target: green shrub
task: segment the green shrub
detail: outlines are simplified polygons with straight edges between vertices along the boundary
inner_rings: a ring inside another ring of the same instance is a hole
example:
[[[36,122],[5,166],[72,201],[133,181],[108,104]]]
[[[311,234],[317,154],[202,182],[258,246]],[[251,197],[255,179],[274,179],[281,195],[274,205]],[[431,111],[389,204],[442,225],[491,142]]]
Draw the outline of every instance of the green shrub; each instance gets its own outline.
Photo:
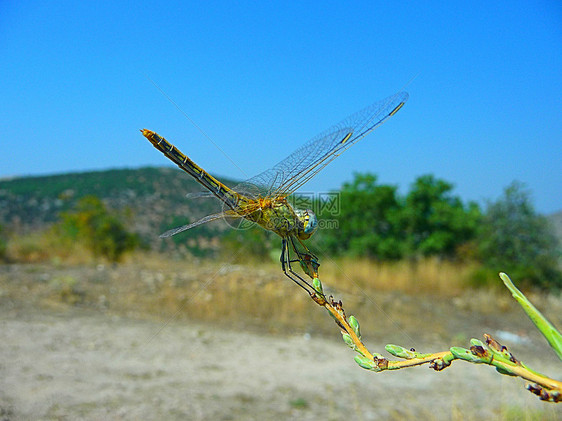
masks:
[[[338,221],[338,229],[321,231],[319,237],[320,246],[333,254],[343,254],[374,258],[378,260],[395,260],[403,258],[414,258],[422,256],[456,257],[460,248],[474,240],[481,214],[478,206],[472,202],[465,206],[458,196],[451,195],[452,185],[431,175],[422,176],[416,179],[407,195],[403,197],[398,195],[396,186],[377,184],[376,176],[369,174],[356,174],[353,182],[344,184],[340,192],[340,205],[339,212],[333,216],[326,211],[319,216],[324,219],[332,218]]]
[[[495,272],[503,271],[509,273],[512,278],[529,285],[538,286],[542,288],[562,288],[562,274],[559,269],[560,250],[552,228],[546,218],[536,213],[530,198],[530,192],[520,183],[514,182],[505,189],[503,195],[496,202],[489,202],[479,232],[479,253],[481,261],[489,268],[493,268]]]
[[[102,256],[113,262],[119,261],[125,252],[133,250],[140,245],[139,235],[128,232],[116,214],[111,213],[99,198],[92,196],[86,196],[79,201],[74,210],[62,214],[58,228],[62,236],[68,241],[81,241],[92,251],[95,256]]]

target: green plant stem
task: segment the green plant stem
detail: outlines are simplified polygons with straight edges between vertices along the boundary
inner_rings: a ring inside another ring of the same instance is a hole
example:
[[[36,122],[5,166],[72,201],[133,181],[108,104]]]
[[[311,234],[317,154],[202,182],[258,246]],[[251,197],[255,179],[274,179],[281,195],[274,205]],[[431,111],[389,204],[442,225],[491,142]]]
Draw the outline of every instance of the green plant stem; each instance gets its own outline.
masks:
[[[501,272],[499,275],[504,284],[510,291],[515,300],[517,300],[525,312],[547,340],[560,359],[562,360],[562,335],[525,296],[519,289],[517,289],[507,274]]]
[[[377,353],[371,353],[364,344],[358,334],[358,321],[352,319],[356,329],[350,324],[345,314],[341,301],[335,302],[331,296],[327,300],[324,295],[312,294],[312,299],[319,305],[325,308],[333,317],[341,329],[343,334],[348,336],[346,342],[361,355],[356,357],[356,362],[362,367],[376,372],[388,370],[394,370],[426,364],[437,371],[441,371],[457,359],[469,362],[487,364],[494,367],[502,374],[520,377],[535,384],[527,388],[532,392],[539,395],[541,399],[556,402],[562,401],[562,382],[555,380],[529,369],[508,352],[506,347],[502,346],[489,335],[485,335],[487,347],[480,341],[474,339],[470,342],[474,345],[469,349],[454,347],[447,351],[423,354],[394,345],[387,345],[385,350],[404,360],[389,360]],[[318,279],[317,284],[321,285]]]

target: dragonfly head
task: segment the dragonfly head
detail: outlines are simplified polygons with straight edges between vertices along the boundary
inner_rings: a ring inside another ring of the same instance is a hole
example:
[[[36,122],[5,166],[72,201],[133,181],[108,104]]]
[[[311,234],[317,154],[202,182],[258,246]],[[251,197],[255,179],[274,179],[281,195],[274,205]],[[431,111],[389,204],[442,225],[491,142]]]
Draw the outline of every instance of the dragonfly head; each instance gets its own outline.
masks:
[[[318,220],[314,212],[310,209],[302,210],[296,209],[295,212],[297,216],[300,227],[299,231],[298,236],[301,240],[305,240],[312,236],[318,227]]]

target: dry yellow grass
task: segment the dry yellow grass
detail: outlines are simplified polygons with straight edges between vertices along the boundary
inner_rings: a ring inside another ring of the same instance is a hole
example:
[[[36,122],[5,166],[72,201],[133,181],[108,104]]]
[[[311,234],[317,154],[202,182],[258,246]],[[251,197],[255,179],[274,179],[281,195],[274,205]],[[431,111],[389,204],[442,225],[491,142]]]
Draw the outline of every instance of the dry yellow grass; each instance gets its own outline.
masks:
[[[359,289],[363,290],[390,291],[399,291],[412,294],[423,292],[443,296],[453,296],[466,289],[469,284],[470,276],[478,266],[473,263],[464,263],[445,261],[433,258],[412,262],[408,261],[392,262],[376,262],[364,259],[341,259],[335,260],[331,259],[324,261],[321,267],[321,277],[324,283],[335,286],[339,289],[350,291]]]
[[[282,274],[279,264],[272,262],[245,264],[231,264],[214,260],[171,260],[160,254],[137,253],[128,256],[127,260],[117,265],[91,261],[87,264],[71,264],[67,262],[0,265],[0,302],[12,308],[29,306],[33,309],[43,307],[61,309],[77,307],[135,318],[156,318],[166,325],[167,321],[193,319],[243,330],[256,329],[260,331],[284,333],[308,333],[338,338],[339,330],[325,311],[314,303],[305,293]],[[529,334],[535,330],[507,291],[485,289],[475,290],[464,287],[462,275],[469,272],[470,266],[458,266],[433,260],[419,263],[414,267],[404,263],[378,264],[366,261],[342,260],[323,262],[321,272],[325,292],[343,301],[346,313],[355,315],[361,323],[362,332],[368,340],[418,347],[430,340],[433,351],[447,345],[465,345],[470,337],[479,337],[491,327]],[[562,298],[551,295],[529,297],[556,327],[562,325]],[[437,279],[430,279],[432,273]]]
[[[23,263],[60,262],[67,264],[87,264],[92,262],[93,258],[90,251],[81,243],[62,239],[51,229],[12,237],[8,240],[6,254],[7,260]]]
[[[463,263],[431,258],[414,261],[378,262],[366,259],[337,258],[333,259],[327,256],[321,257],[320,277],[325,284],[342,291],[353,293],[372,290],[381,291],[399,291],[411,294],[425,292],[442,296],[454,296],[471,285],[471,278],[480,265],[473,263]],[[102,261],[93,257],[91,253],[83,244],[62,239],[52,230],[45,231],[11,238],[8,243],[7,256],[10,261],[26,263],[36,263],[47,262],[66,265],[95,264]],[[164,254],[142,252],[138,251],[124,256],[124,262],[142,262],[144,266],[154,271],[171,264],[178,266],[183,262],[189,265],[220,265],[229,262],[228,258],[218,260],[214,259],[202,260],[191,256],[181,261],[172,261]],[[277,258],[264,261],[247,261],[242,265],[279,274],[280,266]]]
[[[4,284],[6,295],[51,306],[78,305],[102,308],[107,311],[142,317],[177,318],[189,317],[207,321],[252,325],[272,331],[289,330],[317,330],[334,331],[333,325],[326,322],[326,314],[318,309],[304,292],[283,275],[277,259],[234,264],[226,259],[200,259],[193,257],[174,259],[163,254],[138,251],[127,255],[121,264],[116,266],[95,258],[82,245],[60,242],[51,231],[13,239],[9,244],[8,254],[14,261],[29,264],[30,272],[43,272],[42,281],[32,276],[16,279],[12,286]],[[418,314],[436,311],[442,304],[442,313],[458,310],[477,313],[483,316],[516,309],[515,303],[501,286],[499,278],[492,279],[498,288],[483,288],[476,290],[471,287],[471,278],[479,266],[474,263],[462,263],[432,258],[413,262],[376,262],[364,259],[331,259],[323,255],[319,272],[326,292],[343,301],[346,311],[359,317],[365,329],[380,330],[381,317],[386,325],[405,326],[414,331],[424,325]],[[533,298],[535,302],[546,302],[549,307],[561,302],[559,298],[549,301],[538,296]],[[435,335],[445,335],[447,329],[435,326]],[[21,284],[26,284],[25,296],[19,296]]]

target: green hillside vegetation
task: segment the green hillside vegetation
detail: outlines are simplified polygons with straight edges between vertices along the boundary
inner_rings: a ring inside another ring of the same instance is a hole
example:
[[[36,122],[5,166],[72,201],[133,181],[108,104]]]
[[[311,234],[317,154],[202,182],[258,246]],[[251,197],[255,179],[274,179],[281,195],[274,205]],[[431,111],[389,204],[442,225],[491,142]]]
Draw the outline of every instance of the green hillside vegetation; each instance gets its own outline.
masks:
[[[172,168],[149,168],[127,169],[65,174],[49,176],[18,178],[0,181],[0,223],[4,228],[6,235],[17,236],[42,232],[60,220],[61,214],[75,209],[82,198],[92,196],[100,198],[109,210],[122,212],[121,218],[124,224],[129,230],[138,234],[141,242],[151,249],[160,250],[176,249],[181,241],[175,238],[162,242],[157,235],[172,227],[189,223],[207,214],[220,211],[220,204],[211,199],[188,200],[185,194],[201,191],[200,185],[182,172]],[[206,238],[220,234],[228,228],[223,224],[215,224],[200,228],[191,239],[192,250],[199,250],[198,243],[206,243]]]
[[[273,234],[256,227],[234,229],[222,220],[200,226],[186,233],[162,240],[157,235],[168,229],[190,223],[208,214],[220,211],[221,203],[211,198],[187,199],[186,194],[202,190],[198,184],[180,171],[170,168],[141,168],[14,179],[0,181],[0,258],[27,261],[42,260],[59,249],[59,258],[68,258],[82,250],[97,257],[118,262],[126,253],[139,248],[165,253],[172,258],[229,257],[241,261],[272,261],[278,258],[280,240]],[[530,193],[520,184],[515,183],[507,187],[503,196],[482,208],[475,203],[465,203],[453,193],[453,185],[432,175],[424,175],[414,180],[406,194],[400,195],[396,186],[379,184],[373,174],[356,174],[353,180],[344,184],[341,190],[315,199],[296,197],[297,206],[312,208],[320,217],[321,229],[310,241],[310,248],[321,256],[362,259],[378,262],[406,261],[414,266],[426,258],[475,265],[469,280],[472,285],[484,285],[501,270],[510,272],[514,278],[525,284],[546,288],[562,288],[560,268],[560,248],[549,221],[536,213],[530,199]]]
[[[20,227],[39,226],[57,220],[59,212],[71,209],[83,196],[98,196],[114,207],[142,207],[144,201],[154,198],[165,201],[169,204],[181,205],[187,193],[201,190],[198,183],[173,168],[156,168],[148,167],[133,170],[127,169],[87,172],[35,177],[28,177],[0,180],[0,219],[5,223],[18,221]]]

